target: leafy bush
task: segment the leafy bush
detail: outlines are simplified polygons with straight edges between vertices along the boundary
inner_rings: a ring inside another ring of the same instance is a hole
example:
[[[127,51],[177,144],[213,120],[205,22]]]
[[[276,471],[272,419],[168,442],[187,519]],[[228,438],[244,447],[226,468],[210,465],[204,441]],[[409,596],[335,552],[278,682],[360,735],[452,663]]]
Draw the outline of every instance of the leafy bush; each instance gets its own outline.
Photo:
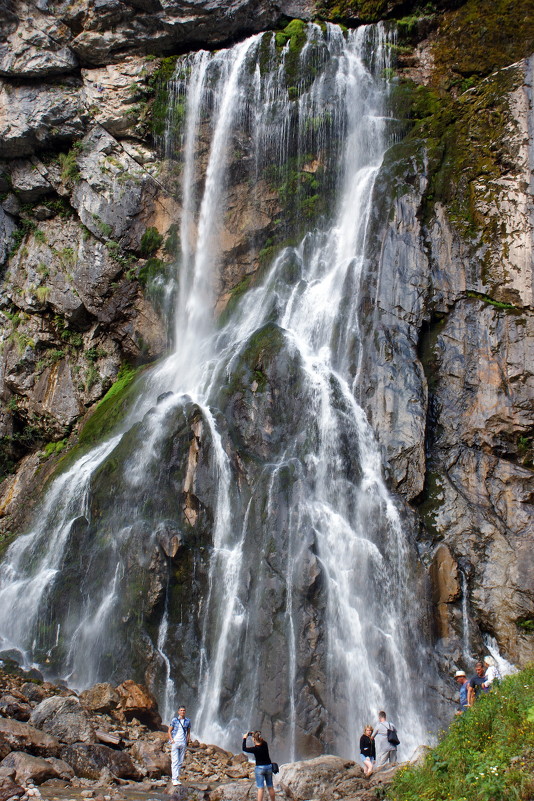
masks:
[[[505,679],[488,694],[479,699],[473,707],[454,720],[441,742],[427,757],[423,765],[419,767],[408,766],[399,770],[387,795],[393,801],[526,801],[534,795],[534,664],[521,672]]]
[[[142,237],[140,245],[141,254],[145,257],[150,257],[160,248],[163,241],[163,237],[154,226],[148,227]]]
[[[140,268],[138,275],[138,279],[143,286],[147,286],[159,276],[164,276],[166,271],[167,266],[165,262],[154,257],[147,260],[147,262]]]
[[[68,153],[60,153],[58,158],[61,169],[61,180],[65,183],[78,183],[81,179],[80,173],[78,168],[77,159],[81,148],[73,146]]]

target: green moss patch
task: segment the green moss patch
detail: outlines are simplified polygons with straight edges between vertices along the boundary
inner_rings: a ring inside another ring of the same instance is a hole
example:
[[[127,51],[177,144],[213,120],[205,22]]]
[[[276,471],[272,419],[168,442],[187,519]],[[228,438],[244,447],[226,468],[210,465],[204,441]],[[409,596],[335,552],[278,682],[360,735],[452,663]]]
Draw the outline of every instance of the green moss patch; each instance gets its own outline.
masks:
[[[517,310],[517,308],[514,304],[498,301],[482,293],[476,292],[470,290],[466,293],[468,297],[477,299],[482,301],[499,309],[508,310]]]
[[[402,13],[407,4],[401,0],[321,0],[317,6],[317,12],[321,18],[335,22],[344,21],[350,22],[355,21],[370,23],[389,18],[397,13]]]
[[[474,706],[454,721],[437,747],[432,750],[421,767],[407,766],[399,770],[386,797],[394,801],[503,801],[529,801],[534,795],[534,664],[521,672],[505,679],[489,693],[476,702]]]
[[[69,469],[77,459],[91,448],[106,439],[125,416],[138,396],[137,389],[134,385],[134,379],[140,374],[144,367],[136,369],[124,364],[119,373],[117,379],[97,405],[92,413],[83,425],[79,434],[77,442],[59,461],[57,468],[51,478],[52,479]]]
[[[482,77],[530,55],[534,50],[534,7],[531,0],[469,0],[456,10],[443,15],[438,37],[433,49],[435,67],[434,81],[447,88],[457,85],[461,87],[464,81],[472,76]]]
[[[151,113],[152,133],[156,136],[163,136],[165,130],[169,97],[168,84],[175,72],[178,56],[170,56],[162,59],[158,68],[152,76],[149,82],[149,86],[154,95]]]
[[[415,152],[423,145],[428,155],[429,183],[422,204],[423,221],[428,221],[434,215],[434,205],[438,202],[446,206],[450,220],[460,233],[468,238],[480,234],[491,243],[499,236],[498,220],[481,216],[477,210],[477,199],[483,192],[486,199],[492,184],[509,171],[515,163],[516,154],[510,150],[510,134],[514,127],[509,107],[509,95],[523,81],[520,68],[509,68],[493,75],[457,98],[438,89],[415,85],[405,82],[398,91],[397,105],[409,98],[408,113],[414,123],[405,143],[411,143]]]

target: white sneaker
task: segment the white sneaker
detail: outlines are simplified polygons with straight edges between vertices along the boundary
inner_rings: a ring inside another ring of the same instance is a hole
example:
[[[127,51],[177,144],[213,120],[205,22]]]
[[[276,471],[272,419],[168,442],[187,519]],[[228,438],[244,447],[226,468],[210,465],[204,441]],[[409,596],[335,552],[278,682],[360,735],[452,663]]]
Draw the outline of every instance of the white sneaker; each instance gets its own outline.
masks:
[[[181,784],[180,783],[178,780],[172,780],[172,782],[173,786],[177,786]]]
[[[181,781],[177,780],[176,783],[176,785],[180,785],[182,784]]]

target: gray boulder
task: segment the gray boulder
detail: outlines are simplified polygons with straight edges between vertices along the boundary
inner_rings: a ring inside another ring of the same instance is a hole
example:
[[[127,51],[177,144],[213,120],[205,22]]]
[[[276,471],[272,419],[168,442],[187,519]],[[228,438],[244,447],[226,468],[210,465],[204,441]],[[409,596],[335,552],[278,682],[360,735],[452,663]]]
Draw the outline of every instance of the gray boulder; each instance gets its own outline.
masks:
[[[104,745],[96,744],[78,744],[65,746],[61,751],[61,758],[71,766],[78,777],[93,779],[98,779],[103,771],[108,770],[113,776],[123,779],[141,780],[142,775],[136,767],[127,753],[114,750]]]
[[[49,757],[45,760],[54,768],[60,779],[67,781],[70,781],[75,775],[73,770],[71,766],[63,760],[53,757]]]
[[[35,703],[39,703],[47,697],[47,692],[39,685],[32,682],[28,682],[23,684],[21,688],[21,693],[31,702]]]
[[[248,781],[239,781],[220,785],[209,794],[209,801],[253,801],[256,795],[256,791],[254,782]]]
[[[279,782],[288,788],[292,797],[299,798],[328,799],[332,798],[333,788],[343,783],[343,797],[351,795],[365,786],[362,768],[354,763],[332,755],[323,755],[313,759],[280,765]]]
[[[77,742],[92,743],[96,739],[93,727],[86,712],[76,697],[68,697],[55,696],[42,701],[33,711],[29,721],[35,726],[51,734],[64,743],[73,743]]]

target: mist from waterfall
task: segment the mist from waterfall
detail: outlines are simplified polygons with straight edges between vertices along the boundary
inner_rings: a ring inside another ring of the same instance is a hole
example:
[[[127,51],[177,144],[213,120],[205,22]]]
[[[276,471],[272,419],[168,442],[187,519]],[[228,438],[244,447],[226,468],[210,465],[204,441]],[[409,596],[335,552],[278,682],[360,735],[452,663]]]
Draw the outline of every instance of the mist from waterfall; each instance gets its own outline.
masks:
[[[204,740],[235,749],[241,733],[257,722],[289,759],[305,753],[309,710],[315,707],[323,748],[354,757],[363,725],[384,708],[399,730],[404,754],[426,739],[423,698],[417,673],[421,640],[411,547],[398,510],[383,481],[380,451],[355,391],[367,382],[361,372],[360,279],[365,259],[375,180],[391,138],[386,71],[389,47],[382,27],[366,27],[344,33],[336,26],[309,25],[299,57],[299,83],[289,93],[286,78],[291,45],[278,46],[275,34],[261,34],[216,53],[199,52],[179,59],[172,88],[166,154],[181,164],[180,252],[177,267],[173,352],[141,380],[137,402],[111,438],[86,454],[51,485],[32,530],[11,547],[0,572],[0,629],[4,647],[19,648],[30,663],[56,648],[55,662],[73,686],[84,687],[108,678],[125,643],[136,609],[124,610],[133,551],[139,554],[135,569],[151,570],[154,549],[169,526],[171,512],[149,508],[150,481],[162,475],[161,455],[176,419],[198,409],[198,427],[210,443],[209,471],[213,479],[213,522],[205,592],[198,606],[198,671],[190,686],[197,700],[193,714],[194,732]],[[294,153],[311,176],[319,168],[329,172],[330,208],[292,243],[281,248],[263,276],[236,305],[221,326],[213,315],[221,257],[221,233],[228,204],[229,171],[238,145],[247,150],[242,163],[250,181],[250,210],[261,205],[258,181],[283,181]],[[284,438],[276,454],[262,465],[255,485],[241,489],[220,408],[229,384],[258,334],[267,331],[278,344],[299,380],[297,435]],[[151,644],[152,678],[167,716],[176,700],[177,663],[171,646],[172,564],[160,558],[162,601]],[[119,471],[121,488],[101,521],[93,513],[94,493],[106,470]],[[303,600],[312,588],[322,597],[313,619]],[[68,576],[68,604],[53,601]],[[276,553],[284,551],[284,568],[271,569]],[[183,118],[177,139],[172,134],[178,108]],[[266,708],[266,687],[280,708]],[[276,627],[268,598],[276,599]],[[56,644],[60,622],[64,645]]]

